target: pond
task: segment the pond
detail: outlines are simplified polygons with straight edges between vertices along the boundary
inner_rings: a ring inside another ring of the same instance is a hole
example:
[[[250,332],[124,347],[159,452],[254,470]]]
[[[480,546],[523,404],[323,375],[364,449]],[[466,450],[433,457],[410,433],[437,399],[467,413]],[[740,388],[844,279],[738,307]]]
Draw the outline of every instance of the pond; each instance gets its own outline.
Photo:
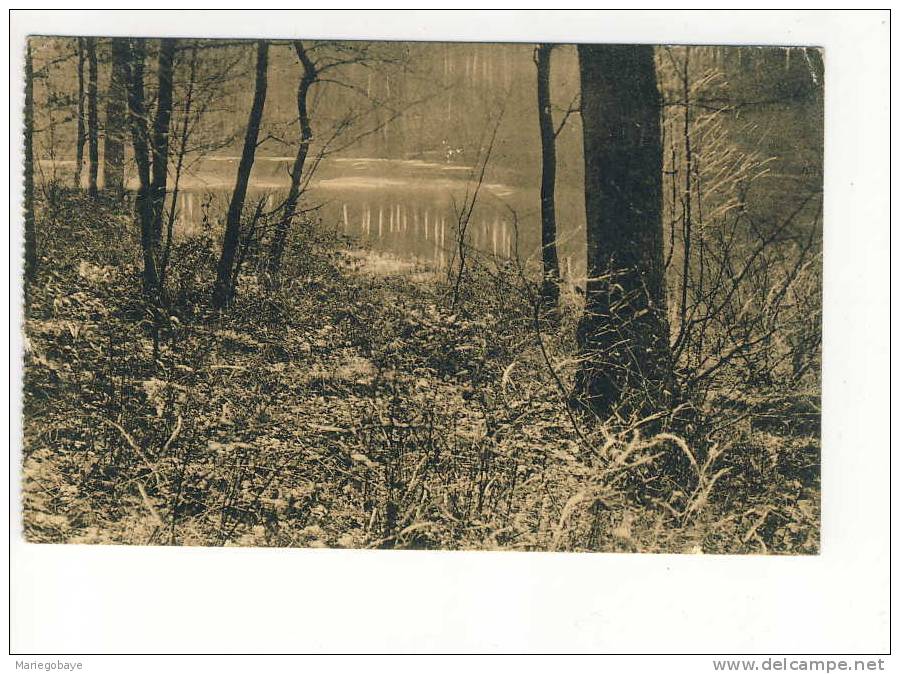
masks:
[[[362,158],[339,158],[321,162],[302,198],[301,209],[314,213],[324,226],[332,226],[373,250],[432,267],[444,268],[452,258],[462,226],[467,245],[486,255],[502,259],[518,258],[524,263],[540,260],[540,198],[538,185],[529,185],[517,175],[493,176],[489,171],[479,188],[470,215],[466,217],[478,183],[477,170],[469,166],[428,161]],[[238,157],[217,157],[202,159],[182,181],[176,209],[179,233],[190,234],[200,226],[205,202],[212,222],[224,219],[239,161]],[[583,266],[584,229],[583,198],[577,190],[561,188],[557,195],[561,267],[571,275]],[[259,157],[255,162],[246,204],[250,205],[264,197],[266,209],[274,209],[286,196],[293,157]]]
[[[359,158],[331,158],[320,162],[302,198],[300,208],[327,227],[333,227],[370,249],[400,262],[442,269],[453,259],[461,223],[465,223],[467,245],[488,256],[502,259],[518,259],[525,264],[537,264],[540,259],[540,219],[539,162],[511,171],[489,166],[468,219],[462,213],[471,201],[478,182],[478,168],[442,160]],[[182,177],[176,207],[176,237],[199,233],[205,212],[213,226],[224,222],[240,159],[235,156],[211,156],[195,161]],[[563,277],[575,284],[584,276],[585,258],[584,203],[582,189],[572,180],[558,180],[556,202],[559,259]],[[787,164],[759,179],[753,198],[759,214],[777,218],[794,209],[798,194],[806,194],[816,179]],[[249,209],[262,197],[268,210],[276,208],[287,194],[293,157],[257,156],[245,205]],[[40,161],[39,178],[72,179],[74,161]],[[127,182],[131,189],[138,187],[133,174]]]

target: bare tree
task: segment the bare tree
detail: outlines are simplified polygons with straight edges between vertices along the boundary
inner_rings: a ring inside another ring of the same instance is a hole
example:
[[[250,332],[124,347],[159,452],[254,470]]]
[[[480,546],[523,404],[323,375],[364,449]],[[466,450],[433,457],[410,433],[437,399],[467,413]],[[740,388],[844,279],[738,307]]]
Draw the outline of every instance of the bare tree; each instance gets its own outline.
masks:
[[[395,54],[389,46],[369,43],[351,44],[329,41],[302,42],[295,40],[292,44],[302,69],[297,89],[297,104],[299,135],[294,163],[290,172],[291,182],[287,198],[278,208],[281,212],[275,228],[266,266],[266,281],[273,286],[277,285],[287,240],[300,198],[322,161],[327,157],[365,140],[383,134],[386,128],[399,119],[410,109],[428,99],[412,100],[398,106],[372,92],[371,87],[363,88],[354,82],[353,73],[355,68],[364,71],[370,84],[377,65],[383,68],[406,66],[406,57]],[[350,104],[342,116],[333,121],[330,129],[319,129],[316,134],[317,151],[310,155],[314,139],[312,125],[316,103],[332,86],[366,102],[362,109]],[[288,143],[270,134],[269,138]],[[312,93],[317,84],[319,89]]]
[[[172,246],[177,203],[181,179],[185,164],[185,159],[191,122],[191,111],[194,100],[194,90],[196,82],[198,49],[195,41],[191,47],[191,57],[189,63],[189,74],[186,88],[184,95],[180,129],[176,135],[177,148],[175,152],[175,166],[174,181],[169,211],[166,220],[166,238],[160,265],[160,286],[165,288],[165,279]]]
[[[212,300],[213,307],[219,309],[224,308],[233,299],[233,270],[240,234],[241,217],[255,155],[266,97],[267,85],[268,51],[269,46],[267,41],[260,39],[257,43],[257,56],[254,99],[251,109],[235,186],[227,214],[226,225],[221,255],[217,267],[217,278],[213,287]]]
[[[124,38],[111,38],[111,63],[110,80],[106,104],[106,116],[104,142],[104,188],[115,196],[121,196],[124,188],[124,157],[126,130],[126,100],[125,69],[128,56],[128,41]]]
[[[167,183],[169,126],[172,112],[173,65],[177,39],[162,39],[159,53],[157,75],[159,88],[152,138],[150,132],[145,100],[143,69],[146,52],[144,40],[135,40],[129,48],[130,55],[125,61],[125,72],[128,95],[128,106],[132,132],[132,142],[138,173],[139,187],[135,205],[140,223],[142,252],[144,261],[144,285],[147,292],[161,292],[160,282],[159,253]]]
[[[84,107],[85,97],[84,67],[85,63],[85,38],[77,37],[77,46],[78,61],[77,70],[78,87],[77,102],[77,121],[76,144],[76,156],[75,175],[74,180],[76,188],[80,188],[83,168],[84,152],[84,147],[86,142],[85,115]]]
[[[143,261],[143,282],[145,293],[155,293],[159,287],[159,281],[153,232],[153,211],[151,197],[151,157],[149,143],[149,133],[146,114],[144,86],[144,74],[145,46],[142,40],[135,40],[130,44],[129,57],[126,62],[126,80],[128,92],[128,105],[134,155],[139,183],[135,206],[140,225],[141,242]]]
[[[171,255],[182,179],[192,166],[210,154],[234,142],[234,134],[221,135],[204,128],[208,115],[214,115],[223,108],[231,109],[227,95],[222,95],[228,85],[234,84],[239,65],[246,60],[243,54],[231,54],[223,58],[219,53],[215,58],[204,58],[210,51],[221,49],[217,43],[201,40],[180,40],[173,68],[173,99],[180,105],[173,105],[168,152],[172,172],[167,189],[168,210],[163,216],[164,239],[162,243],[159,266],[160,286],[164,288]],[[244,48],[247,44],[243,42],[238,45],[227,45]]]
[[[161,41],[158,63],[158,88],[156,112],[151,146],[152,154],[152,174],[150,192],[152,202],[154,246],[158,247],[161,241],[162,225],[167,186],[168,164],[169,129],[172,115],[173,97],[173,71],[177,39],[167,38]]]
[[[308,155],[312,134],[308,105],[308,96],[310,89],[317,79],[318,73],[316,66],[300,40],[294,40],[293,45],[303,70],[297,89],[297,105],[300,134],[296,155],[291,172],[291,182],[283,213],[276,227],[269,254],[267,273],[270,283],[277,283],[286,241],[292,220],[294,216],[299,198],[304,165]]]
[[[26,45],[25,82],[24,176],[25,254],[24,265],[26,300],[27,301],[29,285],[36,275],[37,265],[36,239],[34,209],[34,189],[33,146],[34,118],[33,87],[33,73],[31,40],[27,40]]]
[[[727,68],[699,47],[661,48],[657,54],[657,72],[664,105],[664,156],[666,160],[663,181],[667,279],[673,319],[672,356],[678,368],[681,395],[697,404],[713,391],[718,395],[735,387],[758,386],[770,392],[779,387],[796,388],[818,354],[821,309],[819,292],[808,289],[818,286],[820,236],[821,183],[802,181],[777,215],[750,196],[767,188],[762,180],[777,160],[736,141],[735,134],[755,133],[753,125],[740,119],[737,113],[744,108],[788,104],[782,95],[816,97],[822,94],[815,70],[798,69],[796,82],[786,91],[779,89],[785,74],[778,60],[768,65],[777,76],[763,80],[755,73],[741,80],[743,68]],[[725,50],[725,57],[740,51]]]
[[[652,46],[579,45],[585,175],[588,275],[585,312],[576,331],[584,360],[576,378],[576,391],[587,405],[601,417],[614,412],[643,412],[665,403],[672,392],[672,369],[667,318],[662,236],[662,152],[659,114],[660,108]]]
[[[99,137],[97,99],[97,86],[98,70],[96,46],[96,39],[90,36],[86,41],[89,74],[87,94],[88,102],[88,134],[89,156],[89,193],[90,197],[96,197],[97,193],[99,154]]]
[[[558,303],[560,274],[556,238],[555,191],[556,169],[556,142],[552,116],[550,86],[551,55],[553,44],[539,44],[535,50],[534,59],[537,69],[537,101],[542,153],[541,202],[541,230],[543,277],[541,294],[545,307],[554,310]]]
[[[467,242],[469,224],[484,183],[485,173],[493,152],[501,122],[505,113],[505,108],[501,108],[496,115],[486,147],[483,141],[478,144],[485,148],[479,166],[474,167],[467,183],[462,207],[458,209],[454,206],[456,213],[456,219],[455,246],[451,260],[447,270],[448,280],[452,286],[451,297],[451,305],[455,308],[459,306],[461,299],[461,293],[468,255],[470,248]]]

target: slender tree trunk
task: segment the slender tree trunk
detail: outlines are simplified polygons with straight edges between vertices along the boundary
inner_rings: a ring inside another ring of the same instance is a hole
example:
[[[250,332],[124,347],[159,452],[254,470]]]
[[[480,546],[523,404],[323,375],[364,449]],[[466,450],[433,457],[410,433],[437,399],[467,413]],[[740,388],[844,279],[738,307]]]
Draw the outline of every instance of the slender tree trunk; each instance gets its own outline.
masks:
[[[84,66],[85,62],[85,48],[84,44],[85,38],[78,37],[77,41],[78,63],[77,69],[78,87],[77,112],[76,158],[75,175],[75,187],[80,189],[82,177],[84,156],[84,149],[86,141],[85,118],[84,104],[85,98]]]
[[[550,87],[551,54],[553,45],[541,44],[536,49],[538,114],[541,140],[542,157],[541,200],[543,282],[541,292],[544,307],[555,311],[558,303],[560,275],[557,247],[555,208],[556,153],[555,140],[555,132],[552,117]]]
[[[125,69],[128,56],[128,41],[124,38],[111,38],[111,73],[106,105],[106,117],[104,141],[104,189],[120,199],[124,191],[124,158],[126,127],[126,102]]]
[[[670,402],[673,382],[666,303],[662,235],[662,152],[659,115],[660,111],[653,52],[651,46],[579,45],[585,168],[588,279],[585,312],[576,332],[585,359],[576,377],[576,394],[601,417],[611,413],[640,414],[656,410]]]
[[[97,196],[97,190],[99,155],[99,140],[97,98],[97,65],[96,38],[90,37],[86,39],[89,75],[87,95],[88,101],[88,134],[89,156],[89,194],[92,198]]]
[[[299,60],[303,68],[297,91],[297,104],[300,132],[299,143],[291,173],[291,182],[282,217],[277,224],[270,251],[267,270],[269,281],[272,285],[277,285],[285,246],[299,198],[304,166],[312,137],[312,132],[307,103],[309,90],[318,77],[315,67],[304,48],[301,41],[297,40],[293,43]]]
[[[152,204],[153,219],[152,234],[155,248],[159,247],[161,241],[168,172],[168,150],[173,101],[173,78],[174,62],[177,39],[166,38],[161,40],[158,62],[158,90],[156,115],[151,146],[152,158],[152,174],[150,188],[150,196]]]
[[[685,331],[687,324],[687,314],[688,292],[690,281],[690,269],[692,245],[692,180],[694,179],[691,143],[690,92],[690,47],[685,47],[684,69],[682,83],[683,89],[684,119],[683,133],[685,157],[683,205],[682,233],[683,251],[681,289],[679,309],[679,331]]]
[[[175,165],[174,181],[169,211],[166,223],[166,238],[159,267],[160,285],[164,287],[171,250],[180,182],[183,170],[191,121],[191,114],[197,70],[197,44],[195,41],[191,48],[191,55],[188,82],[183,101],[182,124],[178,140],[177,159]]]
[[[27,310],[30,283],[34,280],[37,268],[36,234],[35,229],[34,206],[33,153],[33,128],[34,124],[33,105],[33,72],[31,43],[29,39],[26,44],[25,78],[24,161],[24,200],[25,220],[24,243],[25,247],[24,262],[24,282],[26,305]]]
[[[217,269],[217,278],[213,288],[212,304],[215,309],[224,308],[233,298],[233,279],[232,272],[240,234],[241,216],[253,164],[266,97],[267,84],[268,42],[260,39],[257,44],[257,57],[254,98],[248,122],[241,159],[234,189],[228,211],[222,250]]]
[[[143,274],[144,292],[153,295],[159,291],[159,281],[153,232],[153,210],[150,192],[151,180],[151,165],[149,141],[149,131],[147,123],[144,96],[144,70],[145,48],[142,41],[136,39],[130,46],[125,68],[130,128],[139,183],[135,204],[136,212],[140,225],[141,243],[144,267]]]

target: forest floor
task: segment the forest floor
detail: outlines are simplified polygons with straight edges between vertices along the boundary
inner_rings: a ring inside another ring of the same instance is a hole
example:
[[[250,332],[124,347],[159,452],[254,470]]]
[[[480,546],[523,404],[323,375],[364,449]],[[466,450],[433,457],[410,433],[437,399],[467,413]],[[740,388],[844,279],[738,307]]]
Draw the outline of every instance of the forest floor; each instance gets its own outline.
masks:
[[[258,286],[249,264],[234,305],[223,315],[207,309],[216,256],[210,237],[186,239],[173,249],[168,314],[154,319],[141,298],[136,251],[129,216],[67,196],[61,205],[40,211],[41,269],[26,314],[23,487],[24,535],[30,542],[335,547],[726,553],[816,553],[820,544],[818,392],[748,392],[739,399],[713,395],[703,410],[720,428],[700,441],[593,423],[566,405],[566,389],[575,367],[574,329],[578,303],[571,300],[557,327],[535,322],[513,269],[472,269],[455,304],[444,279],[413,269],[394,270],[326,232],[307,231],[293,246],[285,285],[275,293]],[[154,324],[161,338],[154,349]]]

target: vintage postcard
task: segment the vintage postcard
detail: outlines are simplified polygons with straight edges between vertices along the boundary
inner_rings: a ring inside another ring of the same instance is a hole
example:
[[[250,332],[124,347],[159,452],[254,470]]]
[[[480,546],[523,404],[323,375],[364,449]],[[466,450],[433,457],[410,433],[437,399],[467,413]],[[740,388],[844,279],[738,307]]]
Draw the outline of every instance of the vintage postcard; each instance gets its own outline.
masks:
[[[17,669],[107,670],[94,656],[35,658],[37,653],[619,653],[622,672],[661,667],[633,656],[687,654],[663,663],[672,670],[883,670],[890,637],[889,238],[889,13],[804,11],[21,11],[11,13],[10,651]]]
[[[824,61],[818,48],[210,39],[35,35],[28,38],[25,68],[26,330],[22,503],[25,538],[31,542],[165,545],[807,554],[819,551]]]

